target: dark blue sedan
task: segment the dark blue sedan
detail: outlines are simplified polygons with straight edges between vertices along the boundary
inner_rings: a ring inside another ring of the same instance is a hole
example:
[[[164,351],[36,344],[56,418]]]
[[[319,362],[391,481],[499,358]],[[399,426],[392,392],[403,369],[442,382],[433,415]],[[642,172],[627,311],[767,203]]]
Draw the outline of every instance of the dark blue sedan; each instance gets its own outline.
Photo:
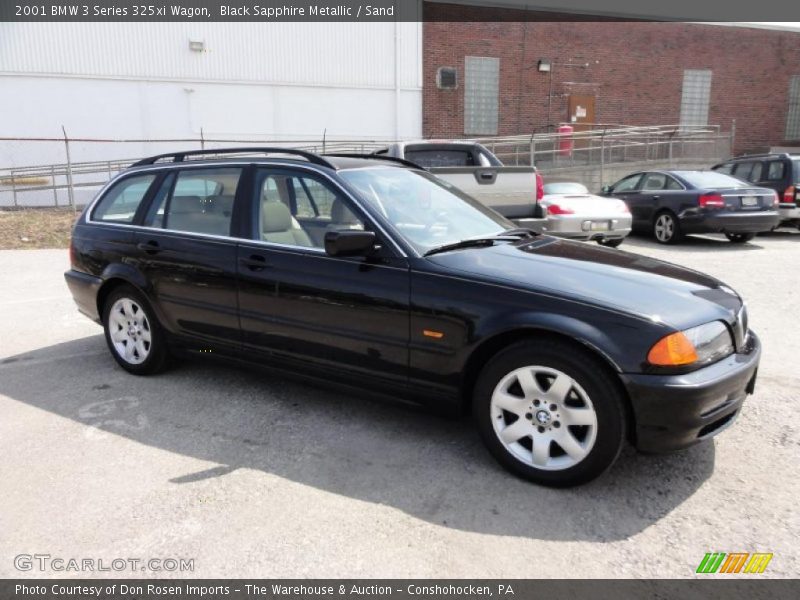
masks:
[[[611,186],[603,187],[603,194],[624,200],[631,211],[634,231],[651,232],[659,243],[670,244],[679,242],[685,234],[702,233],[724,233],[732,243],[747,243],[758,233],[774,229],[779,224],[778,197],[772,189],[756,187],[730,176],[712,171],[674,171],[638,172],[627,176]]]

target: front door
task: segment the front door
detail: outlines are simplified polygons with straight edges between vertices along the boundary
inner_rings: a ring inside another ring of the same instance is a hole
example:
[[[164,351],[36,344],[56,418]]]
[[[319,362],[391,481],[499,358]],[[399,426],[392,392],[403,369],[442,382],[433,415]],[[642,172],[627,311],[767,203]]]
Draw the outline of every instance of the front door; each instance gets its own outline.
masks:
[[[280,166],[258,168],[255,173],[251,240],[240,242],[238,255],[239,301],[244,348],[268,355],[272,360],[316,377],[340,379],[366,387],[406,385],[408,360],[410,274],[407,261],[383,243],[372,257],[331,258],[324,250],[324,233],[335,230],[371,228],[368,221],[352,202],[347,193],[323,175],[307,169]]]

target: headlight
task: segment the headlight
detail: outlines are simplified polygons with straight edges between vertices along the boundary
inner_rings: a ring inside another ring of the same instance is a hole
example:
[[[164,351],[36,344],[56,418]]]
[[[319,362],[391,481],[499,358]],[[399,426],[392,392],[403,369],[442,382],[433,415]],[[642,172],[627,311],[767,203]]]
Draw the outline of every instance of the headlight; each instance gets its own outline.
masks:
[[[661,339],[650,349],[647,359],[650,364],[661,366],[676,366],[695,365],[699,366],[715,362],[734,352],[733,341],[727,326],[722,321],[714,321],[700,326],[671,334]]]

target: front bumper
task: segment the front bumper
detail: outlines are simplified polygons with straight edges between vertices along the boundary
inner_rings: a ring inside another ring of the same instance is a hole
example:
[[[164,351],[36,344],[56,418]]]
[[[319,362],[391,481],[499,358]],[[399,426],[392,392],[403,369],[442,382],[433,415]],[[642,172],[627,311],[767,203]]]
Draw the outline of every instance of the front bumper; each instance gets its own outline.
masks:
[[[622,216],[618,214],[610,216],[594,215],[590,216],[580,215],[552,215],[547,217],[544,228],[544,233],[555,236],[578,240],[615,239],[623,238],[631,233],[631,215]],[[592,228],[592,224],[608,224],[608,229],[597,230]]]
[[[712,365],[684,375],[623,374],[622,378],[630,397],[635,419],[635,444],[638,449],[648,452],[666,452],[687,447],[716,435],[734,422],[747,395],[753,393],[761,351],[760,343],[756,335],[750,332],[747,343],[742,351]]]
[[[69,270],[63,274],[67,284],[80,312],[96,322],[100,322],[100,318],[97,305],[97,294],[103,281],[99,277],[93,276],[79,271]]]

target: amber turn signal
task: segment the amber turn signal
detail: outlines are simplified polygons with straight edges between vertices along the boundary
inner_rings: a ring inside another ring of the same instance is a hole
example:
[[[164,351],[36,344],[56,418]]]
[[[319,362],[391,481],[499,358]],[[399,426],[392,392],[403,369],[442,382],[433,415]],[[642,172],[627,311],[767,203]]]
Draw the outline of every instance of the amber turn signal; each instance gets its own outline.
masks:
[[[647,357],[648,363],[659,366],[678,366],[691,364],[699,359],[694,346],[683,332],[677,332],[666,336],[657,342],[650,350]]]

